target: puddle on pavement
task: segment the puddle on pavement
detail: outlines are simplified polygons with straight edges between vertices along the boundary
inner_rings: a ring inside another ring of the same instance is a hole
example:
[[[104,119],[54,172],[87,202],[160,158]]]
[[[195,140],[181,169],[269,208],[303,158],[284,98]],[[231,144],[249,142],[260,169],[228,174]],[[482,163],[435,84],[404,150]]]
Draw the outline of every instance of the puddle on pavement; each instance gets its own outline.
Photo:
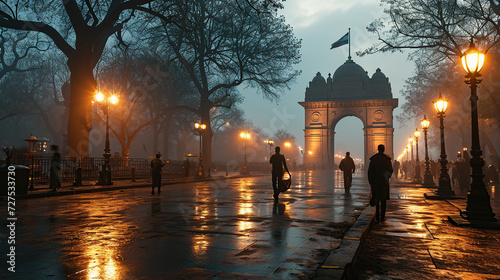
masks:
[[[401,232],[385,232],[384,234],[386,235],[402,237],[406,237],[421,238],[432,239],[432,236],[428,233],[419,233]]]

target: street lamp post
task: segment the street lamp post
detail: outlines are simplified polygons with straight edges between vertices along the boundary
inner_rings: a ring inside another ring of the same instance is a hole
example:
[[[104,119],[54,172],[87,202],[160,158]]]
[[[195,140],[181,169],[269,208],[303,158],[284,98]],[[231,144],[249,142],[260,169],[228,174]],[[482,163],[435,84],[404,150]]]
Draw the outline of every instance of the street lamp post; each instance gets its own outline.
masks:
[[[441,150],[441,156],[440,154],[441,159],[440,164],[441,162],[441,173],[439,177],[439,183],[438,190],[434,193],[439,196],[453,196],[454,192],[451,187],[450,178],[448,173],[447,162],[448,164],[447,157],[445,150],[444,127],[444,118],[445,112],[447,108],[448,102],[447,100],[442,98],[441,94],[440,92],[438,101],[434,101],[434,105],[439,117],[440,121],[440,128]]]
[[[264,140],[264,144],[265,143],[269,145],[269,152],[271,158],[272,155],[272,147],[274,143],[274,141],[272,140]]]
[[[410,136],[409,139],[411,155],[410,168],[413,167],[414,163],[413,148],[413,144],[414,140],[412,136]],[[415,175],[414,173],[413,175]]]
[[[409,146],[408,144],[405,148],[406,158],[407,163],[409,160]]]
[[[430,170],[430,166],[428,154],[427,133],[430,123],[426,118],[424,114],[424,118],[421,122],[421,125],[424,133],[425,149],[425,165],[424,180],[423,185],[426,186],[434,186],[433,178]]]
[[[484,175],[482,169],[484,165],[484,161],[481,157],[482,153],[480,146],[478,124],[477,101],[478,103],[477,89],[477,85],[482,81],[480,72],[483,66],[485,57],[484,53],[480,52],[475,46],[472,39],[469,48],[461,58],[463,67],[467,73],[465,83],[470,85],[471,91],[471,95],[470,99],[471,105],[471,127],[472,145],[470,153],[471,155],[470,165],[472,169],[471,178],[472,176],[471,188],[467,196],[467,204],[466,211],[463,212],[465,218],[469,220],[494,221],[495,219],[490,203],[490,197],[484,183],[483,179]]]
[[[242,169],[241,174],[249,174],[247,166],[246,148],[247,144],[247,140],[250,139],[250,134],[245,132],[242,132],[240,135],[240,136],[244,141],[244,163]]]
[[[99,105],[106,116],[106,134],[104,154],[103,153],[104,159],[104,164],[102,165],[102,169],[99,175],[99,179],[96,185],[112,185],[113,183],[111,179],[111,174],[110,159],[111,155],[110,151],[109,130],[109,104],[116,105],[118,102],[118,96],[113,94],[113,95],[107,97],[99,92],[95,94],[94,99]]]
[[[421,183],[420,166],[419,157],[418,146],[418,142],[420,135],[420,130],[419,132],[417,128],[414,132],[416,152],[416,156],[415,177],[415,182],[420,184]]]
[[[198,132],[200,137],[199,144],[199,159],[198,174],[196,174],[200,177],[204,177],[204,173],[202,161],[202,134],[205,129],[206,129],[206,125],[201,123],[196,123],[194,124],[195,130],[199,131]]]

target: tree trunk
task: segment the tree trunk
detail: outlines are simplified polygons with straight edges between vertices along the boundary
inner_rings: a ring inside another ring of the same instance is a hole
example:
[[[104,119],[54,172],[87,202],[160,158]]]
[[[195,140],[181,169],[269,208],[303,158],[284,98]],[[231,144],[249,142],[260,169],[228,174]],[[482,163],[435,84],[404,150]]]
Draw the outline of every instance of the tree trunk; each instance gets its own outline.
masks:
[[[153,151],[156,152],[158,151],[159,141],[160,132],[159,123],[157,122],[152,124],[153,136]],[[162,153],[165,154],[165,152]]]
[[[180,132],[179,134],[178,132],[177,149],[177,160],[184,160],[184,157],[187,151],[186,150],[188,140],[187,133],[185,132]]]
[[[123,145],[122,146],[122,156],[123,158],[127,158],[129,156],[130,148],[130,142]]]
[[[201,114],[202,124],[206,124],[206,128],[203,132],[202,144],[202,148],[203,168],[206,176],[207,175],[208,175],[209,168],[211,168],[212,142],[213,134],[210,119],[210,108],[209,108],[202,111]]]
[[[165,158],[170,158],[169,155],[169,151],[170,145],[169,141],[170,137],[170,125],[172,117],[172,114],[167,114],[164,120],[164,125],[163,136],[164,134],[163,141],[163,151],[165,155]]]
[[[71,93],[69,105],[68,138],[68,156],[89,157],[89,134],[92,127],[91,118],[91,109],[92,101],[96,88],[96,82],[93,75],[92,58],[92,53],[89,48],[89,51],[77,52],[73,57],[68,60],[68,65],[71,73],[70,80]]]

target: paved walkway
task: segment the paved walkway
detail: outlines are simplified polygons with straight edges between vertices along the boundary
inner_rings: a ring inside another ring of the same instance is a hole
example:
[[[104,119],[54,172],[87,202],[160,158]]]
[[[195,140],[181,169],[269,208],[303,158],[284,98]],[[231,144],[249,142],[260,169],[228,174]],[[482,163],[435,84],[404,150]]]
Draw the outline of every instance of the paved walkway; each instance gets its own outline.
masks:
[[[358,221],[369,223],[371,216],[365,212],[369,194],[367,182],[360,174],[355,177],[350,194],[345,194],[340,174],[321,171],[295,172],[293,187],[275,202],[272,196],[269,176],[239,178],[207,182],[203,181],[173,184],[163,187],[161,195],[151,195],[148,182],[138,182],[135,186],[125,182],[120,186],[119,180],[112,186],[116,189],[100,193],[106,188],[92,185],[80,187],[63,186],[53,197],[46,187],[34,192],[52,197],[35,198],[35,193],[27,195],[31,199],[16,200],[16,275],[0,268],[0,279],[232,279],[311,279],[321,265],[336,252],[343,252],[342,260],[351,261],[357,247],[347,246],[347,240],[359,243],[358,233],[365,228]],[[0,252],[8,252],[7,235],[1,232]],[[3,210],[0,215],[6,229],[7,220]],[[6,254],[2,253],[1,261],[5,262]],[[7,209],[5,200],[0,208]]]
[[[350,273],[351,279],[500,279],[500,222],[496,225],[498,229],[489,229],[479,225],[478,227],[454,226],[447,217],[459,215],[459,210],[465,210],[466,204],[465,193],[457,193],[463,198],[450,200],[426,200],[424,195],[429,189],[402,181],[391,184],[391,199],[388,203],[387,220],[380,223],[372,222],[371,230],[363,241],[355,264]],[[491,198],[491,204],[498,220],[500,220],[500,185],[488,187]]]
[[[49,187],[49,183],[45,181],[39,181],[34,183],[34,190],[29,190],[26,195],[20,195],[15,198],[18,199],[25,199],[46,197],[70,195],[74,194],[85,193],[109,191],[121,189],[140,188],[151,188],[152,182],[151,178],[139,178],[133,182],[129,179],[119,179],[113,180],[113,185],[96,185],[97,181],[96,180],[88,181],[90,180],[82,181],[82,186],[73,186],[73,182],[69,181],[63,181],[59,190],[53,193]],[[230,173],[227,177],[225,172],[218,172],[209,177],[198,177],[194,176],[186,177],[173,177],[163,176],[162,181],[162,186],[166,186],[174,184],[213,181],[217,180],[238,178],[243,177],[238,173]],[[265,174],[254,174],[251,176],[262,176]]]
[[[237,238],[256,235],[256,242],[246,242],[245,246],[230,249],[236,253],[224,264],[224,270],[232,273],[220,273],[191,264],[192,269],[179,269],[177,274],[167,279],[220,279],[224,278],[251,279],[271,277],[277,279],[484,279],[500,279],[500,229],[475,228],[454,225],[448,220],[448,216],[455,216],[466,207],[465,193],[456,192],[462,198],[450,200],[426,200],[423,194],[433,190],[402,180],[392,180],[391,185],[391,199],[388,203],[387,221],[376,223],[373,218],[374,207],[367,207],[366,183],[363,178],[355,179],[351,197],[343,195],[341,175],[334,179],[332,191],[324,194],[333,196],[332,204],[335,215],[330,218],[324,214],[319,215],[314,212],[326,206],[325,201],[315,204],[319,197],[309,192],[332,183],[331,179],[325,180],[325,173],[310,173],[304,172],[296,183],[301,187],[290,191],[279,205],[284,208],[269,216],[258,214],[253,210],[268,211],[267,187],[256,193],[261,198],[251,202],[244,191],[240,194],[241,201],[235,201],[240,212],[236,219],[245,226],[243,235],[236,233]],[[28,198],[59,196],[82,193],[83,199],[88,201],[87,193],[134,188],[148,188],[148,191],[133,192],[142,193],[134,202],[137,206],[144,202],[150,203],[150,181],[142,179],[134,183],[127,181],[115,181],[113,186],[96,186],[94,182],[84,182],[85,186],[74,187],[67,183],[56,193],[51,193],[46,186],[35,186],[36,190],[23,197]],[[258,261],[261,257],[274,259],[276,252],[268,256],[266,244],[278,238],[286,240],[282,251],[294,253],[275,264],[276,269],[270,269],[263,263]],[[163,180],[165,185],[184,185],[191,189],[191,184],[197,184],[196,191],[202,190],[212,197],[211,187],[199,189],[206,181],[221,179],[226,174],[218,174],[210,178],[200,179],[192,177]],[[284,229],[289,228],[287,236],[260,233],[259,227],[268,225],[269,219],[276,219],[280,224],[269,224]],[[490,186],[491,203],[496,216],[500,221],[500,186]],[[215,231],[208,231],[208,236],[212,236],[213,250],[228,250],[227,246],[217,241],[218,236],[225,231],[216,226]],[[145,264],[131,263],[121,268],[141,272],[135,275],[159,275],[144,270]],[[84,271],[73,273],[72,278],[79,279],[95,271],[92,265]],[[63,200],[49,200],[53,203],[73,203],[79,201],[76,197]],[[176,195],[169,194],[160,200],[162,205],[170,200],[177,201]],[[137,238],[146,240],[159,238],[160,231],[151,236],[147,230],[147,235]],[[50,248],[62,247],[64,243],[55,238],[53,245],[44,244]],[[205,246],[195,244],[202,242],[193,237],[193,252]],[[314,214],[317,218],[310,220],[301,218],[302,213]],[[296,230],[306,230],[309,226],[310,235],[298,236]],[[183,231],[186,235],[201,236],[199,230]],[[80,212],[70,206],[64,206],[68,213]],[[113,199],[117,201],[124,198],[126,192]],[[306,257],[316,253],[316,259],[311,261]],[[53,213],[49,212],[49,220],[54,223]],[[198,215],[195,207],[191,215]],[[218,201],[215,205],[230,203]],[[214,225],[207,220],[208,228]],[[30,213],[36,217],[41,218],[37,213]],[[317,248],[323,243],[323,251]],[[156,279],[156,277],[147,277],[143,279]],[[229,222],[230,228],[236,222]],[[151,213],[156,216],[153,206]],[[246,221],[248,215],[254,217]],[[72,269],[65,267],[66,273]],[[234,173],[233,179],[240,176]],[[71,257],[76,253],[68,252]],[[237,182],[235,188],[240,188]]]

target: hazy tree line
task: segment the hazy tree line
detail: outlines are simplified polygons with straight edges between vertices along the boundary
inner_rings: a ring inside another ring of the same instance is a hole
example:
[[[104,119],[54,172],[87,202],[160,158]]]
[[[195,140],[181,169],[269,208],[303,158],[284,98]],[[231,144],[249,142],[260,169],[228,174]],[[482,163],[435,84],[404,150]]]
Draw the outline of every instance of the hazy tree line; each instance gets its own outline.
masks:
[[[385,16],[372,22],[366,29],[378,36],[379,42],[357,54],[362,55],[378,52],[394,52],[404,50],[411,50],[408,58],[415,62],[415,74],[407,80],[402,92],[406,102],[402,105],[403,113],[397,118],[408,125],[420,127],[419,122],[425,114],[431,120],[430,139],[429,143],[438,149],[439,142],[439,127],[432,101],[436,100],[440,91],[449,101],[449,108],[446,113],[445,129],[449,159],[454,160],[457,151],[464,147],[470,148],[470,89],[464,82],[465,73],[460,62],[460,57],[469,47],[471,37],[478,48],[486,52],[485,66],[481,72],[483,80],[478,89],[479,102],[478,107],[480,126],[480,138],[485,158],[499,167],[500,131],[500,75],[498,71],[500,64],[500,7],[495,0],[469,0],[457,1],[423,0],[400,1],[394,0],[381,0],[382,4],[385,8]]]
[[[174,149],[178,159],[182,158],[189,141],[194,138],[193,123],[201,121],[208,126],[202,137],[205,162],[209,167],[212,156],[212,139],[215,133],[223,134],[244,127],[251,128],[238,106],[243,98],[238,90],[239,85],[258,88],[264,99],[276,100],[299,73],[292,67],[300,61],[300,41],[294,37],[292,30],[276,12],[283,6],[279,0],[202,1],[198,0],[105,0],[19,1],[0,1],[0,96],[0,123],[42,125],[50,134],[54,143],[66,145],[63,135],[67,135],[67,150],[69,155],[89,156],[88,143],[92,144],[101,138],[105,120],[102,109],[92,102],[95,92],[115,93],[120,96],[119,104],[110,108],[111,132],[120,143],[122,156],[129,156],[132,143],[139,137],[152,139],[152,145],[144,148],[150,154],[160,150],[167,154]],[[258,136],[258,128],[252,128]],[[234,143],[242,142],[233,138]]]

